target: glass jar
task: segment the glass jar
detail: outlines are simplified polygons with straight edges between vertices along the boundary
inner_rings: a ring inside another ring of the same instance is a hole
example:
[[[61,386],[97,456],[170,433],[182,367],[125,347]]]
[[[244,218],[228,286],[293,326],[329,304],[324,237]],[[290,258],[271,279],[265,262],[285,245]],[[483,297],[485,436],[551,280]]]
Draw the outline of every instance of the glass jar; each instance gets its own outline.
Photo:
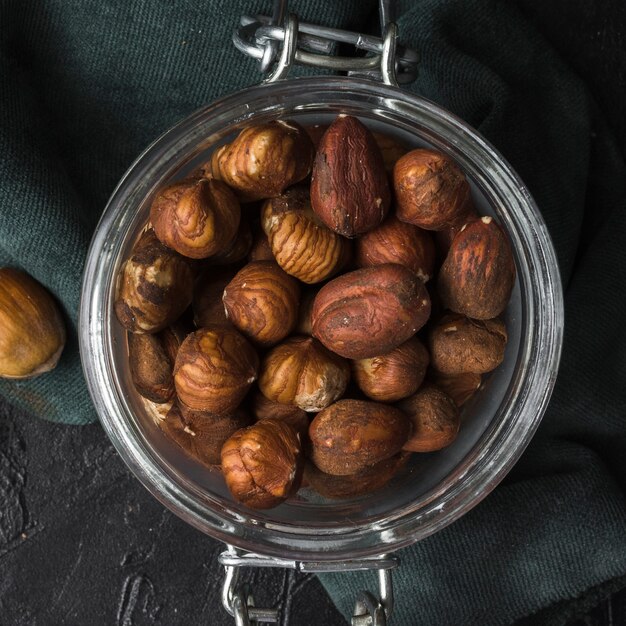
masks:
[[[151,493],[175,513],[200,530],[238,548],[285,559],[320,562],[362,558],[392,552],[436,532],[475,506],[499,483],[524,450],[540,422],[555,381],[562,344],[563,305],[560,279],[554,250],[543,221],[527,189],[498,152],[464,122],[430,101],[367,79],[317,77],[260,85],[228,96],[196,112],[163,135],[136,160],[113,193],[94,235],[85,269],[80,316],[81,353],[87,382],[103,427],[125,462]],[[355,115],[373,129],[394,136],[409,146],[427,146],[446,153],[460,165],[471,183],[473,198],[480,213],[493,215],[511,238],[518,278],[504,318],[510,335],[504,363],[488,377],[479,393],[464,407],[461,433],[450,447],[435,453],[412,456],[412,462],[393,480],[392,487],[353,499],[330,502],[306,491],[270,511],[252,511],[231,500],[220,475],[203,468],[163,435],[146,411],[129,375],[126,332],[117,322],[113,310],[118,273],[148,219],[151,199],[158,188],[193,171],[218,146],[230,140],[244,126],[285,117],[304,124],[327,123],[340,112]]]

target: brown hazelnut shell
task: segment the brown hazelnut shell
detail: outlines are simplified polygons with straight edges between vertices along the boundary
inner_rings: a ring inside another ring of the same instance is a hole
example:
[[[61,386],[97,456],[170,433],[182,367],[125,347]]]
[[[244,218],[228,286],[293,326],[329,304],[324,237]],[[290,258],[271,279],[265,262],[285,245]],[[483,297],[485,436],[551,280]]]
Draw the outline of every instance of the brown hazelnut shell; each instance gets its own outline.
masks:
[[[313,166],[311,181],[311,201],[313,209],[327,227],[348,238],[358,237],[382,223],[390,207],[391,195],[381,152],[371,132],[357,118],[340,114],[327,129],[320,141]]]
[[[189,179],[174,183],[159,191],[151,206],[150,217],[155,233],[161,242],[184,256],[196,259],[202,259],[228,251],[235,239],[240,221],[241,212],[239,202],[228,186],[219,181],[204,179]]]
[[[222,299],[225,288],[235,275],[237,270],[230,268],[221,268],[209,267],[201,274],[195,285],[192,305],[195,325],[199,328],[214,325],[231,325],[226,315],[224,304]]]
[[[222,326],[211,326],[192,333],[181,344],[176,359],[174,371],[175,386],[179,400],[191,409],[216,413],[228,413],[236,409],[257,377],[259,361],[257,353],[248,341],[234,329]]]
[[[315,298],[312,315],[313,335],[329,349],[346,358],[357,359],[374,357],[391,351],[415,334],[426,322],[430,314],[430,298],[422,281],[406,267],[394,263],[352,271],[332,280],[322,287]]]
[[[437,387],[453,399],[458,408],[462,406],[474,396],[480,387],[482,382],[482,375],[469,372],[458,374],[444,374],[435,370],[431,369],[428,374],[428,380]]]
[[[158,332],[178,319],[192,301],[194,274],[190,261],[164,245],[158,239],[151,229],[142,234],[136,244],[130,257],[125,263],[121,271],[119,288],[114,307],[117,318],[124,327],[131,332],[150,333]]]
[[[25,272],[12,268],[0,268],[0,377],[17,379],[37,376],[55,368],[65,345],[66,337],[65,325],[57,304],[46,288]]]
[[[429,331],[428,339],[431,356],[432,364],[435,369],[446,374],[459,374],[467,372],[478,374],[490,372],[501,364],[504,358],[507,341],[507,333],[505,324],[498,318],[491,320],[473,320],[462,315],[450,313],[443,316]]]
[[[288,498],[295,486],[301,464],[301,449],[299,437],[293,428],[284,422],[274,419],[261,420],[250,427],[239,430],[224,443],[221,453],[222,468],[227,486],[234,498],[248,507],[258,509],[267,509],[278,505]]]
[[[308,412],[319,411],[340,398],[344,393],[350,377],[350,368],[348,362],[325,348],[322,344],[312,337],[296,336],[288,339],[268,352],[261,363],[258,382],[261,392],[269,399],[276,402],[295,405]]]
[[[339,475],[355,474],[377,463],[398,453],[407,440],[411,426],[409,421],[402,411],[389,405],[359,400],[340,400],[317,414],[309,428],[309,436],[311,443],[311,459],[320,470],[328,474]]]
[[[225,288],[223,298],[227,319],[245,335],[260,346],[271,346],[286,337],[296,327],[300,289],[297,280],[285,273],[274,261],[256,261],[248,264],[238,272]]]
[[[174,359],[170,357],[160,334],[139,334],[129,333],[128,340],[129,366],[132,380],[138,392],[146,398],[156,403],[164,403],[172,399],[175,391],[173,375]]]
[[[381,402],[394,402],[415,393],[424,380],[430,359],[428,351],[421,341],[417,337],[413,337],[388,353],[367,359],[356,360],[352,362],[352,370],[354,378],[364,394],[373,400]]]
[[[432,452],[443,448],[449,445],[456,439],[460,427],[459,411],[454,401],[447,394],[432,385],[425,385],[415,394],[399,402],[397,406],[408,416],[412,425],[412,431],[402,450],[413,452]]]
[[[484,320],[495,318],[506,308],[515,282],[516,272],[514,258],[507,236],[497,223],[488,215],[465,225],[453,240],[446,258],[439,272],[437,287],[443,303],[447,308],[471,318]]]
[[[402,221],[410,223],[427,230],[441,230],[465,220],[469,207],[470,188],[465,176],[452,159],[441,153],[427,149],[415,149],[400,158],[395,165],[393,174],[396,203],[396,215]]]
[[[356,242],[356,264],[360,267],[367,267],[391,263],[395,263],[405,266],[415,273],[425,283],[433,276],[435,263],[435,247],[431,233],[408,223],[402,222],[394,216],[390,216],[381,225],[360,237]]]

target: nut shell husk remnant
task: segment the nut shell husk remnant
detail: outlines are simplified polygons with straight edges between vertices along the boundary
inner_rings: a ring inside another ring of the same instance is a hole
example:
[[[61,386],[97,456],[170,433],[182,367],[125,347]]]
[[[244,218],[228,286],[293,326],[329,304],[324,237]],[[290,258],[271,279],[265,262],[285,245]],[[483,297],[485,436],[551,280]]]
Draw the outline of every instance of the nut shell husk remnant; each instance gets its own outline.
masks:
[[[223,300],[228,320],[252,341],[262,346],[271,346],[286,337],[293,329],[297,322],[300,288],[297,280],[285,273],[274,261],[256,261],[248,264],[236,274],[224,290]]]
[[[382,155],[371,132],[355,116],[339,115],[320,139],[313,167],[311,183],[311,202],[314,211],[330,229],[348,238],[358,237],[382,223],[390,207],[391,195]]]
[[[130,332],[147,333],[158,332],[178,319],[191,302],[193,290],[194,276],[190,261],[164,245],[158,239],[151,229],[142,234],[135,246],[131,255],[122,268],[118,293],[114,306],[116,315],[121,324]]]
[[[435,369],[446,374],[460,374],[468,372],[478,374],[490,372],[500,365],[504,359],[507,340],[507,333],[505,325],[501,319],[483,320],[473,320],[462,315],[452,313],[446,315],[431,328],[429,334],[429,345],[431,353],[432,364]]]
[[[251,418],[241,409],[236,409],[233,413],[225,414],[215,414],[188,410],[175,403],[167,414],[166,419],[159,423],[160,428],[191,457],[210,467],[219,465],[221,461],[221,449],[226,440],[239,430],[252,422]]]
[[[325,226],[311,208],[309,190],[304,187],[295,187],[289,189],[280,195],[267,201],[263,206],[261,222],[271,247],[273,255],[284,271],[304,282],[310,284],[317,283],[329,277],[340,269],[347,257],[349,242],[335,232]]]
[[[311,462],[307,462],[304,469],[304,480],[318,493],[322,496],[329,499],[347,499],[369,494],[385,486],[405,465],[411,454],[406,452],[402,452],[379,462],[355,474],[341,476],[324,473]]]
[[[232,188],[242,201],[246,202],[278,196],[288,187],[302,180],[310,173],[314,154],[313,145],[305,130],[298,124],[292,121],[277,120],[244,129],[234,141],[216,150],[208,167],[214,177],[223,181]]]
[[[344,393],[350,377],[350,368],[348,362],[325,348],[322,344],[312,337],[299,337],[295,336],[273,348],[264,358],[261,365],[258,384],[261,391],[268,399],[279,403],[295,405],[308,412],[318,412],[340,398]]]
[[[437,287],[444,305],[453,311],[474,319],[485,320],[495,318],[506,308],[515,282],[516,272],[513,254],[507,237],[503,231],[490,216],[485,216],[466,225],[455,237],[439,273]]]
[[[388,353],[375,357],[352,361],[352,368],[354,377],[361,390],[371,399],[382,402],[394,402],[415,393],[424,380],[430,359],[427,349],[417,337],[413,337]]]
[[[390,263],[396,263],[405,266],[414,272],[423,282],[427,282],[433,275],[435,263],[435,246],[431,233],[416,226],[400,221],[394,216],[390,216],[383,224],[362,236],[356,243],[356,262],[359,267],[367,267]]]
[[[151,206],[150,217],[155,233],[161,242],[184,256],[196,259],[202,259],[228,251],[234,244],[240,222],[241,212],[239,203],[233,192],[223,182],[205,179],[189,179],[174,183],[159,191]]]
[[[412,424],[412,433],[404,445],[402,450],[414,452],[430,452],[439,450],[451,444],[457,436],[460,424],[459,411],[455,403],[447,394],[433,386],[426,385],[415,394],[397,404],[409,418]]]
[[[301,469],[301,447],[299,435],[290,425],[275,419],[266,419],[246,428],[239,430],[224,443],[221,453],[221,462],[225,480],[228,488],[235,499],[248,507],[258,509],[267,509],[278,505],[288,498],[295,486]]]
[[[441,153],[427,149],[415,149],[400,158],[394,166],[394,188],[397,206],[396,213],[399,219],[428,230],[441,230],[464,221],[471,206],[470,199],[470,188],[465,176],[452,159]]]
[[[315,299],[312,315],[313,335],[332,351],[347,358],[356,359],[370,358],[389,352],[413,336],[426,322],[430,314],[430,298],[422,281],[406,267],[394,263],[352,271],[332,280],[321,288]]]
[[[311,442],[311,459],[320,470],[328,474],[339,475],[355,474],[398,453],[409,437],[411,426],[410,422],[401,410],[388,405],[360,400],[340,400],[318,413],[311,423],[309,430],[309,435]]]
[[[65,325],[57,305],[50,293],[37,281],[24,272],[13,268],[0,268],[0,378],[29,378],[49,371],[55,368],[65,345],[66,335]]]
[[[235,329],[222,326],[213,326],[201,329],[188,335],[180,347],[176,359],[174,374],[175,387],[179,400],[191,409],[216,413],[228,413],[236,409],[257,377],[259,361],[257,353],[249,342]]]

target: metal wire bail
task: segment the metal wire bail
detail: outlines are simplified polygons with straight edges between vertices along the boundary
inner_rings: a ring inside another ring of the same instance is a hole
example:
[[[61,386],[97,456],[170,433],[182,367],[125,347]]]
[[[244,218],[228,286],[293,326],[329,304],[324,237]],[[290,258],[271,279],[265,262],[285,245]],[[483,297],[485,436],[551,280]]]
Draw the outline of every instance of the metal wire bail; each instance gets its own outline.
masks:
[[[286,77],[294,64],[306,65],[380,80],[386,84],[395,85],[412,82],[416,78],[419,56],[417,52],[397,44],[397,27],[393,19],[394,2],[390,0],[379,0],[379,10],[382,36],[378,37],[307,23],[299,23],[297,17],[287,11],[288,0],[275,0],[272,16],[242,16],[239,27],[233,32],[233,43],[241,52],[260,61],[261,72],[271,72],[265,81],[272,82]],[[334,56],[338,44],[352,45],[356,50],[365,52],[365,56]]]

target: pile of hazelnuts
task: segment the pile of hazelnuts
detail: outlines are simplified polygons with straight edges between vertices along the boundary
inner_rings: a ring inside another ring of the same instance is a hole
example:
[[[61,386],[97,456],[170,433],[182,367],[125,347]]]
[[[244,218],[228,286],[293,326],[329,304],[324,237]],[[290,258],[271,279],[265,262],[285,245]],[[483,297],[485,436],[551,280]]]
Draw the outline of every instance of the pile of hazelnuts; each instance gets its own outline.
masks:
[[[481,377],[503,362],[508,334],[502,318],[515,282],[515,263],[507,236],[492,217],[477,215],[466,176],[450,157],[430,149],[407,149],[391,137],[372,132],[357,118],[341,114],[328,126],[303,127],[291,121],[274,121],[245,128],[233,141],[214,150],[211,160],[189,177],[159,190],[151,202],[150,221],[121,270],[115,309],[119,321],[128,331],[129,364],[134,384],[164,433],[204,466],[220,469],[234,499],[253,509],[275,507],[305,485],[327,498],[352,498],[381,488],[401,469],[411,454],[437,451],[452,443],[460,430],[460,408],[481,386]]]

